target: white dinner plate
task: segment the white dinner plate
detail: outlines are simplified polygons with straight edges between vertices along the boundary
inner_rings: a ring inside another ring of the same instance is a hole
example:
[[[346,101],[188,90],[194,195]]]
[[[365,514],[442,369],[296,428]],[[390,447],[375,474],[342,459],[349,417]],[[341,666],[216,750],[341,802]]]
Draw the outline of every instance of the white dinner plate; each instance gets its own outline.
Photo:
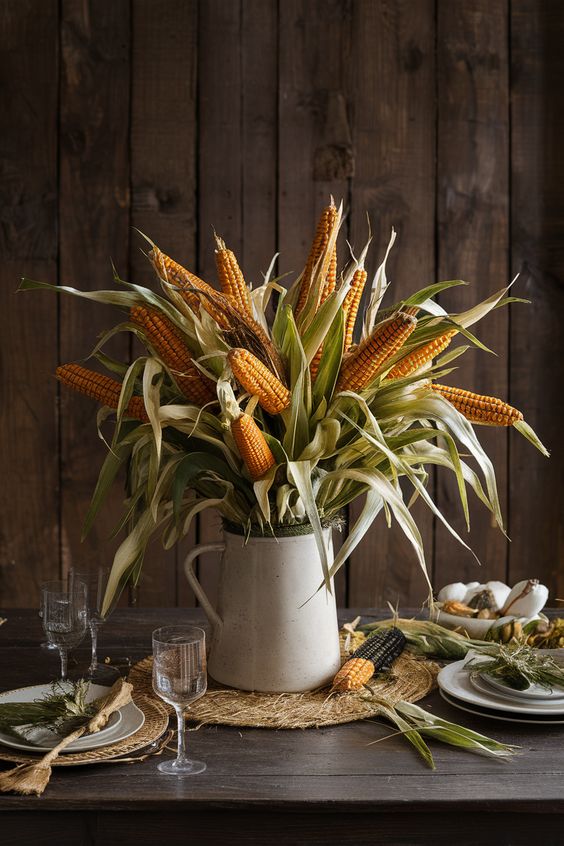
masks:
[[[137,732],[144,725],[145,717],[143,713],[133,702],[129,702],[116,713],[115,718],[110,720],[108,725],[97,733],[84,735],[64,748],[63,753],[85,751],[112,744],[125,739]],[[0,733],[0,743],[13,748],[26,751],[45,751],[53,747],[60,741],[60,737],[51,732],[43,732],[39,735],[35,733],[33,739],[27,740]],[[5,692],[0,694],[0,702],[29,702],[42,698],[53,689],[50,683]],[[87,694],[87,702],[107,694],[110,688],[91,684]]]
[[[507,722],[537,725],[560,725],[564,724],[564,715],[559,716],[546,715],[548,716],[517,714],[510,712],[491,711],[487,709],[482,709],[476,706],[472,706],[451,696],[441,689],[439,692],[442,698],[450,705],[467,713],[481,717]]]
[[[437,681],[440,688],[451,696],[468,704],[497,711],[503,711],[515,714],[564,716],[564,702],[508,700],[503,698],[495,692],[487,693],[477,689],[472,684],[468,670],[464,668],[465,660],[461,660],[445,666],[438,674]]]

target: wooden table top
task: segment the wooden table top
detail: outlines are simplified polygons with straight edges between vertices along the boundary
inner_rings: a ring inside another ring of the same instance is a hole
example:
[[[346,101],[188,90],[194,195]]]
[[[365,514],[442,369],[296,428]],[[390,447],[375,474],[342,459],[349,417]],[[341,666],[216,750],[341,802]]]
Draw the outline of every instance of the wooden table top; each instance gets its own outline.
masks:
[[[334,843],[373,843],[374,824],[387,833],[386,843],[449,842],[490,842],[525,843],[543,813],[543,844],[563,842],[556,838],[564,811],[564,727],[528,726],[475,717],[452,708],[434,692],[422,703],[438,715],[521,747],[521,754],[506,764],[431,743],[437,769],[431,772],[406,741],[397,736],[371,747],[369,743],[394,731],[387,724],[369,721],[315,730],[277,731],[208,726],[188,734],[189,753],[208,764],[205,774],[178,780],[156,772],[157,758],[130,765],[100,765],[55,770],[45,794],[40,799],[0,794],[2,821],[13,821],[20,845],[22,824],[31,831],[42,824],[42,843],[47,843],[53,815],[44,812],[59,811],[53,844],[101,843],[111,819],[116,842],[127,843],[128,824],[144,819],[141,829],[135,824],[135,843],[154,843],[174,820],[191,820],[202,842],[210,842],[210,823],[216,836],[227,836],[234,817],[244,823],[249,838],[235,841],[256,843],[267,842],[322,843],[320,831],[330,832]],[[8,622],[0,628],[0,690],[42,682],[57,675],[57,657],[39,648],[43,633],[36,611],[2,611]],[[119,609],[101,630],[98,657],[141,659],[151,652],[151,631],[159,625],[204,620],[200,609]],[[304,824],[296,838],[276,840],[289,820]],[[369,619],[388,615],[365,609],[343,611],[342,621],[360,614]],[[489,830],[477,836],[476,824],[485,815]],[[83,841],[77,837],[77,822],[88,828]],[[67,824],[71,840],[64,839]]]

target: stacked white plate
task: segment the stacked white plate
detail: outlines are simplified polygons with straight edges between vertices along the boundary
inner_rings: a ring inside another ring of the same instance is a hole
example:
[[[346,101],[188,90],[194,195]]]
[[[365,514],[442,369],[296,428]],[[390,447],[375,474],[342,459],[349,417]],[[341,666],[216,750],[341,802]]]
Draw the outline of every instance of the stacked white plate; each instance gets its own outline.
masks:
[[[441,696],[452,706],[476,715],[506,721],[539,724],[564,724],[564,688],[555,688],[551,690],[535,685],[523,691],[518,691],[503,684],[484,673],[471,672],[465,665],[469,658],[445,666],[438,675],[438,682]]]
[[[117,712],[111,716],[105,728],[94,734],[86,734],[70,744],[62,751],[66,753],[85,751],[116,743],[130,737],[142,727],[145,721],[145,715],[133,702],[129,702]],[[56,745],[62,738],[56,734],[44,729],[35,729],[22,738],[0,732],[0,743],[8,747],[31,752],[45,752]],[[30,702],[43,698],[52,691],[52,684],[43,684],[0,693],[0,703],[9,702]],[[87,701],[91,701],[107,694],[110,688],[94,684],[90,684],[87,694]]]

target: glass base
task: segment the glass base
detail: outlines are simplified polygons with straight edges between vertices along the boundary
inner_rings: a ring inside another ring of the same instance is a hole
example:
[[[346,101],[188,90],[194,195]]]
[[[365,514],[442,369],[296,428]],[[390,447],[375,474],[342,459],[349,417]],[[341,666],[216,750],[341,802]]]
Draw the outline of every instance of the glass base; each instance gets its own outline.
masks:
[[[206,770],[206,764],[199,761],[187,760],[178,765],[176,760],[171,761],[164,761],[158,764],[157,768],[160,772],[168,775],[185,776],[198,774]]]
[[[88,680],[94,684],[111,687],[120,676],[121,675],[117,668],[116,668],[111,665],[97,663],[93,668],[88,670],[86,677]]]

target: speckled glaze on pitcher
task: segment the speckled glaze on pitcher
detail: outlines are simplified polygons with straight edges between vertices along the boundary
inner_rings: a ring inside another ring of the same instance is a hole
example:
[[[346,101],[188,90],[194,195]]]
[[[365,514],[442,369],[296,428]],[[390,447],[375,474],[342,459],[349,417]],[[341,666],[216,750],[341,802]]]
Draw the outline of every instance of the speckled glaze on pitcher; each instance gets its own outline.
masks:
[[[322,580],[322,569],[314,535],[308,534],[289,537],[250,537],[246,542],[242,536],[224,531],[224,542],[197,546],[188,555],[185,562],[185,573],[212,626],[211,646],[208,661],[209,674],[218,682],[240,689],[267,692],[300,692],[317,688],[329,682],[340,666],[339,640],[335,596],[324,588],[318,590]],[[198,555],[212,551],[222,551],[218,606],[213,608],[194,573],[193,564]],[[326,530],[326,542],[331,561],[332,549],[330,530]]]

